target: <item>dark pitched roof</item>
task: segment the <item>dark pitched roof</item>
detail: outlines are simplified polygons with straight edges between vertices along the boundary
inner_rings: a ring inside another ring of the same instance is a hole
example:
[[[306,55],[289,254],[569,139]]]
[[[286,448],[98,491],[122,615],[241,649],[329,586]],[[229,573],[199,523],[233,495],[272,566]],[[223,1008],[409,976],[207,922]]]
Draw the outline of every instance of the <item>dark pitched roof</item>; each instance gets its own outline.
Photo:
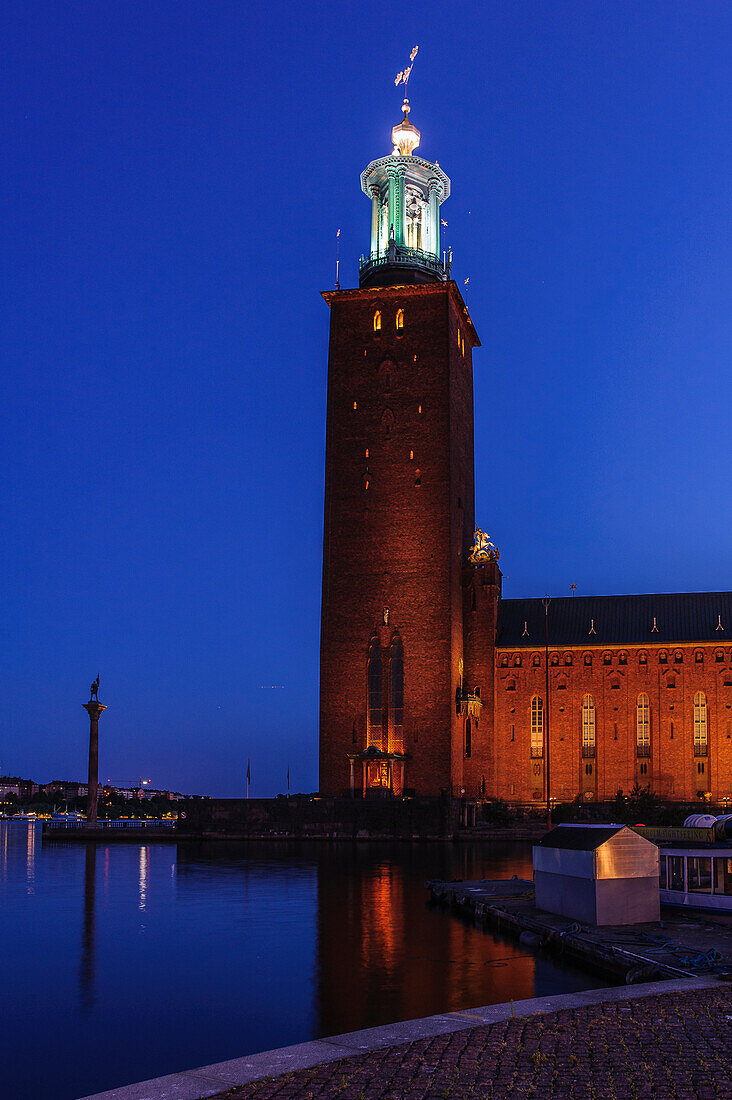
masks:
[[[549,608],[549,646],[655,645],[688,642],[728,643],[732,638],[732,592],[604,596],[583,596],[552,598]],[[545,644],[545,612],[541,598],[501,600],[497,646],[539,648]],[[720,621],[723,629],[717,629]]]
[[[599,847],[627,826],[620,825],[596,826],[593,827],[567,825],[560,825],[553,829],[536,843],[540,846],[550,848],[559,848],[567,850],[575,850],[592,851]]]

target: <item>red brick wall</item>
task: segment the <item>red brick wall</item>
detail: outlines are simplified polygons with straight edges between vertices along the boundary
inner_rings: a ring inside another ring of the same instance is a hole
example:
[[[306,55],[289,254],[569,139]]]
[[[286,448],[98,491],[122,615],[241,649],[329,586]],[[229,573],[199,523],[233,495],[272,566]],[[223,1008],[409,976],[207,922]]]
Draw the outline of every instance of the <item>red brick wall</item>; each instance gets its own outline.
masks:
[[[482,703],[480,718],[472,723],[472,750],[470,758],[464,761],[464,775],[466,792],[471,795],[489,794],[493,789],[496,771],[494,723],[494,670],[498,604],[501,590],[501,574],[496,561],[482,565],[466,566],[464,572],[465,690],[472,693],[479,689]]]
[[[477,341],[455,284],[342,291],[324,296],[332,309],[328,373],[320,698],[320,790],[326,794],[346,791],[349,781],[348,753],[366,748],[366,663],[370,638],[377,633],[385,654],[396,631],[404,647],[404,748],[410,755],[405,784],[427,795],[451,786],[454,768],[462,769],[462,730],[454,704],[462,642],[462,552],[472,541],[474,514],[472,396],[472,347]],[[382,311],[382,331],[373,332],[374,310]],[[404,309],[404,329],[396,332],[396,310]],[[465,354],[457,343],[458,324],[465,340]],[[384,662],[384,685],[388,684],[388,662]],[[384,608],[390,609],[388,625],[383,622]]]
[[[564,649],[550,648],[550,698],[549,717],[551,792],[560,802],[584,793],[602,800],[612,798],[619,788],[627,793],[635,782],[649,785],[663,799],[694,800],[699,790],[708,791],[715,802],[732,796],[732,654],[729,647],[686,644],[672,647]],[[495,797],[531,803],[538,789],[545,798],[543,763],[530,759],[530,709],[532,695],[545,696],[544,647],[533,649],[497,649],[495,656],[496,685],[494,715],[496,763],[492,793]],[[594,696],[596,711],[596,757],[585,761],[581,754],[581,707],[585,693]],[[694,694],[700,690],[706,694],[708,722],[708,756],[694,757],[693,710]],[[638,758],[636,751],[636,706],[640,692],[649,695],[651,758]],[[535,764],[542,765],[539,778],[532,773]],[[592,777],[585,775],[585,764],[592,764]],[[665,664],[658,659],[664,651],[668,657]],[[585,654],[591,658],[591,665],[585,664]]]

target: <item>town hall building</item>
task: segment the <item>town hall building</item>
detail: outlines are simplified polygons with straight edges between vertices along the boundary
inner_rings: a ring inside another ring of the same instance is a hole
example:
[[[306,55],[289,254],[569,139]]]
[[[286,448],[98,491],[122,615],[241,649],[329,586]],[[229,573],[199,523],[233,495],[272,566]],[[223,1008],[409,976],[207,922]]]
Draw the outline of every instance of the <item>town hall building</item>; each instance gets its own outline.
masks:
[[[441,205],[450,195],[450,180],[439,166],[416,155],[420,139],[405,98],[402,121],[392,130],[392,153],[370,163],[361,175],[362,192],[371,200],[371,250],[361,261],[358,289],[336,289],[323,295],[330,308],[320,678],[320,792],[357,797],[448,794],[534,804],[547,801],[547,758],[551,800],[606,800],[638,783],[668,800],[732,798],[732,592],[519,599],[503,599],[498,550],[474,523],[473,352],[481,343],[440,242]]]

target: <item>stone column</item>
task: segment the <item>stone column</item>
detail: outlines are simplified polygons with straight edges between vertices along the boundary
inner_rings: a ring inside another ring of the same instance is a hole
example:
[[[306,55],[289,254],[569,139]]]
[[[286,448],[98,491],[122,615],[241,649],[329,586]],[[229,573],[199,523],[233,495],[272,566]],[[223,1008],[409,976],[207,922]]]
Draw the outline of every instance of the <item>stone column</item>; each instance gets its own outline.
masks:
[[[429,185],[430,213],[431,239],[431,249],[439,260],[440,254],[440,197],[442,189],[440,182],[435,179],[431,179]]]
[[[353,799],[355,790],[355,762],[352,757],[350,760],[350,795]]]
[[[99,718],[106,706],[101,704],[96,700],[90,700],[87,704],[82,704],[89,715],[90,723],[89,761],[88,780],[87,815],[87,825],[96,825],[97,819],[98,764],[98,730]]]
[[[372,205],[371,244],[371,258],[378,256],[379,248],[379,216],[380,212],[379,195],[379,188],[376,186],[371,187]]]
[[[397,191],[397,200],[398,208],[395,229],[396,243],[400,246],[405,246],[405,169],[400,166],[398,170]]]
[[[397,244],[400,243],[399,235],[400,231],[398,224],[400,216],[398,208],[398,175],[396,166],[391,165],[387,168],[388,184],[388,206],[389,236],[390,240],[393,232],[394,239]]]

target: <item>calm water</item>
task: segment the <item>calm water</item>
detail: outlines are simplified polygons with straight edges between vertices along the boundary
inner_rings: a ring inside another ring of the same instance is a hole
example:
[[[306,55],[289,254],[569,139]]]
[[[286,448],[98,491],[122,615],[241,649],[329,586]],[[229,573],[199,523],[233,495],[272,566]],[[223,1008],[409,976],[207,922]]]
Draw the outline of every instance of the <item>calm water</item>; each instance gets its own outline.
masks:
[[[602,985],[597,976],[558,966],[549,959],[425,905],[428,878],[532,877],[529,845],[382,844],[107,845],[42,844],[39,825],[3,822],[0,826],[0,887],[3,978],[0,1046],[4,1097],[65,1100],[138,1080],[320,1036],[444,1011]]]

